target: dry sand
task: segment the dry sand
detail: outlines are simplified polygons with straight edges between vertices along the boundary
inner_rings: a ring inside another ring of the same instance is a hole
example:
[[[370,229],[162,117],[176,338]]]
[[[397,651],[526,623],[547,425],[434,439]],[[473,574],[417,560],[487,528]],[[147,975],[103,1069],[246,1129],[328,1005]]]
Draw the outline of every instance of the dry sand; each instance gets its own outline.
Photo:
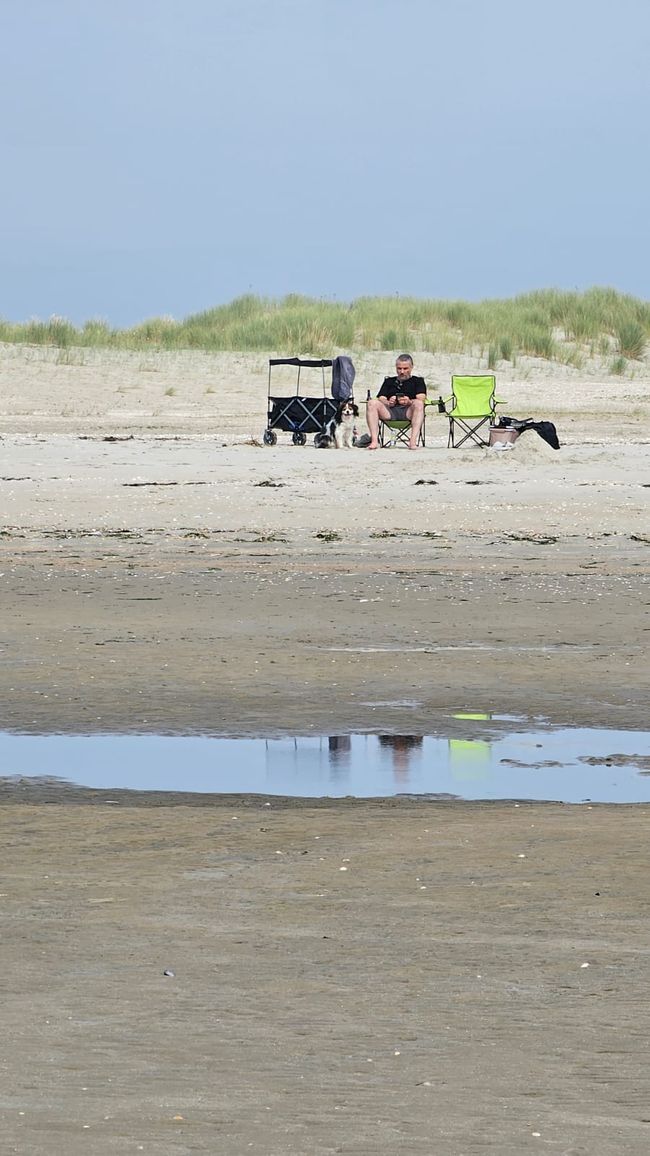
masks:
[[[645,1055],[648,971],[646,807],[583,807],[418,801],[296,803],[277,800],[131,797],[10,784],[3,785],[2,971],[9,996],[3,1041],[2,1150],[30,1154],[125,1153],[441,1153],[646,1154],[650,1130]],[[3,608],[0,647],[4,729],[27,731],[199,730],[234,735],[331,732],[450,733],[455,710],[504,711],[557,723],[646,730],[649,685],[647,583],[650,542],[650,375],[609,379],[594,364],[581,373],[530,362],[497,377],[506,413],[555,420],[563,447],[557,454],[531,431],[511,451],[446,449],[446,420],[430,416],[425,451],[329,452],[293,446],[285,433],[274,449],[257,446],[266,422],[266,359],[247,355],[118,355],[3,347],[0,353],[0,564]],[[357,360],[359,398],[392,368],[389,354]],[[445,395],[449,372],[479,369],[422,356],[416,367]],[[231,393],[242,399],[237,414],[219,415]]]

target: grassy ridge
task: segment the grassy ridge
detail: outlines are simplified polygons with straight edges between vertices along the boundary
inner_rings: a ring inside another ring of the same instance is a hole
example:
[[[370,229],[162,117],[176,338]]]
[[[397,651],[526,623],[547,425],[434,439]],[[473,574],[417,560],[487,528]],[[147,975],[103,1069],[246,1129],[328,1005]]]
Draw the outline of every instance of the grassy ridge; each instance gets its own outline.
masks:
[[[270,351],[329,355],[334,350],[406,350],[451,353],[471,352],[485,358],[489,367],[502,360],[515,363],[518,355],[535,356],[580,366],[587,356],[613,357],[612,371],[623,373],[627,359],[642,359],[650,333],[650,303],[606,288],[594,288],[582,293],[541,290],[506,299],[489,299],[477,303],[397,297],[361,297],[348,304],[324,301],[293,294],[279,300],[264,299],[251,294],[177,322],[169,318],[154,318],[134,328],[117,330],[100,321],[90,321],[78,329],[62,318],[14,324],[0,321],[0,341],[52,345],[60,348],[83,347],[124,349]]]

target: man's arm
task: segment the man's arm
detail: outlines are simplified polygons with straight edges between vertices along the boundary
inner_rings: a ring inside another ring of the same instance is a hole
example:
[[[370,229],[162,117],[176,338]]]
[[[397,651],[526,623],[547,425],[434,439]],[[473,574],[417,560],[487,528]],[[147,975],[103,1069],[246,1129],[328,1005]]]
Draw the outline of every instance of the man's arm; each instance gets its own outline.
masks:
[[[412,397],[408,394],[401,391],[398,386],[397,393],[397,400],[398,404],[407,404],[414,400],[420,400],[424,403],[426,400],[427,395],[426,386],[423,379],[419,379],[414,379],[413,385],[418,390]],[[417,381],[417,385],[414,383]]]

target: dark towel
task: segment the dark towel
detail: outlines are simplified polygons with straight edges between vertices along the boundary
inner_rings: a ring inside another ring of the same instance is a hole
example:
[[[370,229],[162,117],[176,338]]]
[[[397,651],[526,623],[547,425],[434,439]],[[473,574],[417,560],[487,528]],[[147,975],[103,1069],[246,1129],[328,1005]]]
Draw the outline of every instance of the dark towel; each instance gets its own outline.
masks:
[[[343,355],[339,355],[333,360],[332,367],[332,385],[331,389],[332,397],[338,401],[346,401],[353,397],[353,384],[356,373],[353,363],[350,357]]]
[[[560,448],[560,444],[555,425],[549,421],[540,421],[532,423],[531,428],[534,428],[543,439],[556,450]]]

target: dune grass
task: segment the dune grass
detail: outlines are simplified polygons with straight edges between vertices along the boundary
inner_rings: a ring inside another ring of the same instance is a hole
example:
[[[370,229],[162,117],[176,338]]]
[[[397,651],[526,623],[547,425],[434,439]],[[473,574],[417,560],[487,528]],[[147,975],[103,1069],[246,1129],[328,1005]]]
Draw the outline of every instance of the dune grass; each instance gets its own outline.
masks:
[[[580,366],[586,357],[607,358],[614,354],[627,361],[643,359],[650,334],[650,303],[606,288],[594,288],[581,293],[546,289],[504,299],[490,299],[478,302],[434,300],[403,297],[361,297],[349,303],[325,301],[292,294],[276,301],[249,294],[179,321],[169,318],[153,318],[131,329],[113,329],[101,320],[90,320],[78,329],[62,318],[16,324],[0,321],[0,341],[54,346],[60,348],[107,348],[131,350],[281,351],[291,355],[331,355],[334,351],[405,350],[450,353],[471,353],[485,359],[490,368],[503,361],[515,364],[518,356],[531,356]]]

